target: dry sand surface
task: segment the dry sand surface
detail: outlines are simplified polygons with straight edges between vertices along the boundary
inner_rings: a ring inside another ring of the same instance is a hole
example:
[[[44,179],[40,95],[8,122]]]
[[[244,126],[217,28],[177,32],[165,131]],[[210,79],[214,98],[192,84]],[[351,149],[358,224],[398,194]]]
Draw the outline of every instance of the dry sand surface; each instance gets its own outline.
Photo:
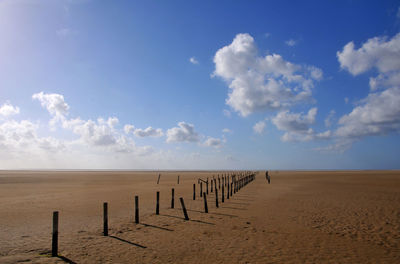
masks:
[[[157,172],[77,172],[1,171],[0,179],[0,263],[315,263],[400,263],[400,171],[293,172],[289,171],[270,172],[271,184],[267,183],[264,172],[257,173],[257,178],[216,209],[214,193],[209,193],[208,200],[209,214],[203,213],[203,201],[197,194],[196,201],[192,200],[193,183],[199,178],[211,177],[222,172],[161,172],[161,180],[157,186]],[[59,252],[62,257],[50,258],[52,213],[55,209],[60,213],[59,240]],[[102,202],[109,202],[109,237],[102,236]],[[134,224],[134,195],[140,195],[140,224]],[[183,197],[191,220],[184,221],[178,197]],[[155,204],[156,190],[161,192],[160,215],[155,215]],[[171,188],[175,188],[175,209],[170,209]],[[180,185],[176,184],[179,173]]]

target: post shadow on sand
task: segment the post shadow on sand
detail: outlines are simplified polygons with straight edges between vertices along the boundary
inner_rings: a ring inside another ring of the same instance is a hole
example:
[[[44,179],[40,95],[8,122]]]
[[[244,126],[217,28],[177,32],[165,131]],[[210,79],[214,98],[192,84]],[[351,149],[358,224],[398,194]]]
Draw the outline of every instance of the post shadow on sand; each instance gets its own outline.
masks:
[[[128,244],[138,247],[142,248],[146,248],[148,247],[135,243],[132,242],[118,237],[111,235],[107,236],[114,239],[115,239]]]
[[[62,260],[67,263],[72,264],[77,264],[77,263],[71,260],[64,256],[57,255],[56,257]]]
[[[207,222],[199,220],[193,219],[189,219],[191,220],[187,220],[189,221],[201,223],[211,225],[216,225],[213,223]],[[168,217],[175,218],[182,220],[183,220],[187,221],[184,218],[176,216],[164,214],[160,214],[160,216],[164,216]]]
[[[243,208],[231,207],[225,206],[221,206],[221,208],[231,209],[238,210],[247,210],[249,209]]]
[[[208,212],[208,214],[211,214],[224,216],[235,217],[239,217],[236,215],[228,214],[220,213],[212,212]],[[205,214],[205,212],[204,211],[200,211],[191,209],[187,209],[187,211],[197,212],[200,213]]]
[[[143,223],[139,223],[142,225],[146,227],[150,227],[163,230],[166,231],[174,231],[174,230],[167,228],[154,225]]]

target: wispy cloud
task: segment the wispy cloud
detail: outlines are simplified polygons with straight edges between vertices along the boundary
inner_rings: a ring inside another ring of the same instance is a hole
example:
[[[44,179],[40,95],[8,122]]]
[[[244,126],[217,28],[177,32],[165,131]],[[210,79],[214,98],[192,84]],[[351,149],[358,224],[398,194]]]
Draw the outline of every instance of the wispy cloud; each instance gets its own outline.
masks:
[[[190,63],[195,64],[199,64],[198,60],[194,57],[192,57],[189,59]]]
[[[295,44],[296,46],[298,42],[297,41],[293,39],[288,39],[290,40],[285,41],[285,44],[291,47],[295,46]]]

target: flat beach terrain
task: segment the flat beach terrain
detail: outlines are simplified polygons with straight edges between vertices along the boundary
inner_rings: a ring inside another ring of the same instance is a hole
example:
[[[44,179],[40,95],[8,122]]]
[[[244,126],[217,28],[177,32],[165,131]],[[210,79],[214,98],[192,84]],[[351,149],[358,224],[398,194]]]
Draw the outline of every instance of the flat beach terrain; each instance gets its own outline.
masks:
[[[223,203],[219,200],[219,209],[215,205],[215,192],[211,192],[211,185],[207,196],[209,213],[204,213],[203,199],[199,197],[198,178],[206,179],[224,172],[134,172],[112,171],[0,171],[0,263],[317,263],[400,263],[400,171],[270,171],[271,185],[266,180],[264,171],[256,173],[256,180],[250,183]],[[59,211],[59,257],[48,257],[51,251],[52,211]],[[103,220],[103,202],[108,202],[109,212],[109,237],[102,236]],[[140,224],[134,224],[134,195],[139,195],[140,213]],[[185,222],[178,198],[183,196],[190,219]],[[155,215],[156,191],[160,191],[160,215]],[[175,188],[175,208],[171,209],[171,188]],[[196,200],[193,200],[193,186],[196,182]],[[162,174],[157,185],[158,173]],[[176,182],[180,174],[180,184]]]

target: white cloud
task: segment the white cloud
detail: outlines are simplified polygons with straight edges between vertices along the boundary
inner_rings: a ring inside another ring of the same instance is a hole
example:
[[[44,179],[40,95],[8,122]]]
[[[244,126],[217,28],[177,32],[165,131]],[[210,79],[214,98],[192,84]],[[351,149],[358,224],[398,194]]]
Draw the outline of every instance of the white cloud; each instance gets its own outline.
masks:
[[[272,35],[269,33],[264,33],[264,37],[267,38],[268,38]]]
[[[350,113],[342,116],[338,121],[339,126],[334,133],[336,139],[336,143],[325,148],[329,150],[338,150],[342,151],[350,147],[353,142],[368,136],[378,136],[396,132],[400,132],[400,33],[390,39],[383,37],[375,37],[368,40],[356,51],[353,42],[346,44],[341,52],[337,52],[338,60],[342,68],[354,75],[360,74],[374,68],[378,71],[378,77],[371,77],[369,82],[370,92],[367,97],[359,101]]]
[[[221,131],[224,133],[232,133],[232,129],[231,131],[229,128],[225,128]]]
[[[331,110],[328,115],[324,121],[326,127],[330,127],[332,124],[335,113],[336,114],[335,110]]]
[[[297,43],[297,41],[292,39],[288,39],[290,40],[285,41],[285,44],[291,47],[295,46]]]
[[[209,137],[204,141],[203,145],[209,147],[220,148],[222,145],[222,140],[217,138]]]
[[[346,96],[344,99],[345,104],[348,104],[349,100],[348,96],[347,98]]]
[[[311,108],[307,114],[297,113],[291,113],[288,111],[281,111],[272,119],[272,123],[280,130],[286,133],[281,137],[282,141],[286,142],[291,141],[308,141],[318,139],[329,139],[331,136],[331,131],[326,131],[322,133],[316,133],[310,126],[315,123],[315,119],[317,112],[317,108]]]
[[[266,124],[267,123],[263,120],[262,120],[258,122],[253,126],[253,131],[258,134],[262,134],[264,131]]]
[[[88,120],[83,120],[79,118],[75,119],[67,120],[63,122],[63,127],[66,128],[71,129],[75,134],[79,135],[81,140],[85,143],[91,146],[106,146],[115,145],[117,142],[117,137],[114,129],[112,125],[114,118],[110,118],[106,121],[100,118],[96,121]]]
[[[59,140],[49,137],[40,137],[37,135],[38,125],[31,122],[27,120],[23,120],[19,122],[14,120],[10,120],[0,124],[0,145],[10,156],[14,153],[25,153],[29,152],[34,153],[38,153],[38,151],[44,151],[56,152],[64,148],[64,144]]]
[[[20,111],[19,107],[14,106],[8,102],[5,102],[0,108],[0,115],[5,116],[3,117],[7,117],[9,116],[18,114]]]
[[[42,92],[40,92],[32,95],[32,99],[37,100],[41,103],[41,106],[47,109],[49,113],[53,116],[52,120],[50,120],[50,124],[53,128],[57,121],[62,121],[64,120],[66,115],[68,114],[69,106],[64,100],[64,96],[60,94],[46,94]]]
[[[127,134],[133,133],[135,128],[133,125],[127,124],[124,126],[124,132]]]
[[[188,60],[193,64],[199,64],[198,59],[197,61],[195,57],[192,57]]]
[[[163,132],[162,129],[158,128],[159,129],[155,129],[150,126],[145,129],[135,129],[134,134],[138,137],[159,137],[163,136]]]
[[[400,87],[393,87],[381,92],[369,94],[367,98],[362,101],[361,105],[357,106],[348,114],[341,117],[339,121],[340,127],[336,130],[336,135],[340,137],[348,137],[357,138],[366,136],[387,134],[391,132],[400,131]]]
[[[355,76],[365,72],[375,66],[380,73],[389,73],[394,71],[398,72],[400,69],[400,33],[389,40],[385,37],[375,37],[370,39],[366,42],[357,50],[354,49],[354,42],[350,42],[344,46],[343,50],[337,52],[337,56],[342,69],[345,69]]]
[[[178,122],[178,127],[174,127],[170,129],[167,130],[167,137],[166,141],[167,143],[180,142],[198,142],[199,140],[199,136],[197,132],[195,132],[193,123],[191,124],[183,122]]]
[[[224,47],[218,50],[214,56],[215,70],[213,75],[221,77],[228,82],[230,90],[226,103],[243,116],[246,116],[256,111],[271,110],[279,109],[290,106],[298,102],[304,102],[311,99],[314,81],[322,78],[322,71],[315,67],[297,65],[284,60],[280,55],[274,54],[263,57],[258,56],[257,48],[252,37],[248,34],[238,34],[230,45]]]

